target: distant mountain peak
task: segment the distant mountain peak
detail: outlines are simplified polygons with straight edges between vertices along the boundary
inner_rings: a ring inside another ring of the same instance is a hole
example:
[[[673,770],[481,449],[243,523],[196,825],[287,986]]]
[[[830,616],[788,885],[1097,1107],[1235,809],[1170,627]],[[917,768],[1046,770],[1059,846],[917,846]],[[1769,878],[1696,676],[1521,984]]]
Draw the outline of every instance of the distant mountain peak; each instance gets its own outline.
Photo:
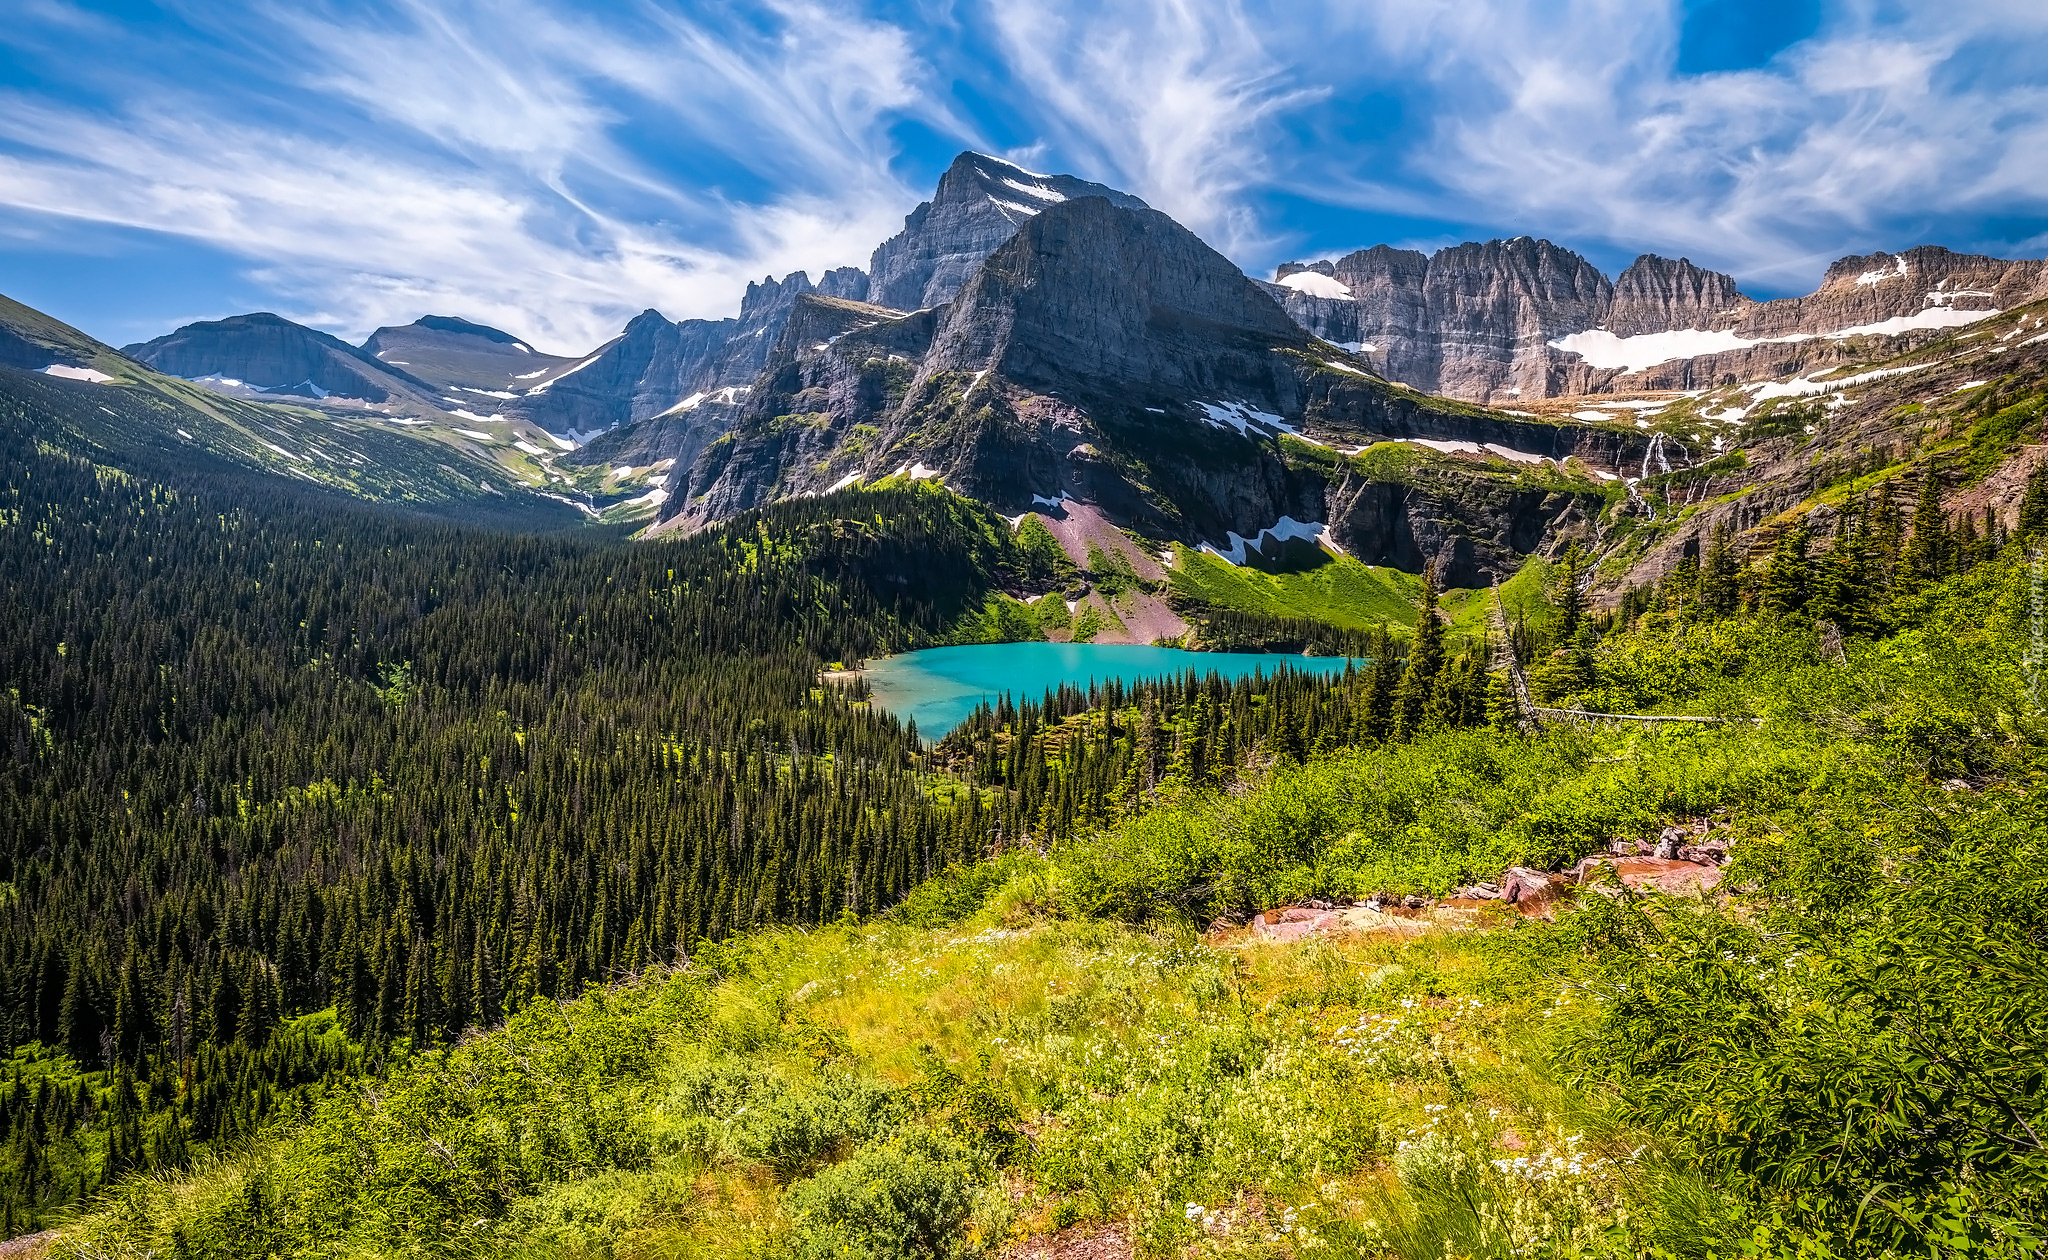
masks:
[[[1124,209],[1150,209],[1141,199],[1119,190],[1068,175],[1044,175],[984,154],[963,151],[942,176],[932,199],[919,205],[906,219],[904,229],[877,248],[870,262],[866,301],[899,310],[928,309],[950,300],[985,258],[1042,210],[1075,198],[1100,197]]]
[[[502,330],[451,316],[426,315],[413,322],[416,326],[441,332],[478,337],[500,344],[524,346],[525,342]]]

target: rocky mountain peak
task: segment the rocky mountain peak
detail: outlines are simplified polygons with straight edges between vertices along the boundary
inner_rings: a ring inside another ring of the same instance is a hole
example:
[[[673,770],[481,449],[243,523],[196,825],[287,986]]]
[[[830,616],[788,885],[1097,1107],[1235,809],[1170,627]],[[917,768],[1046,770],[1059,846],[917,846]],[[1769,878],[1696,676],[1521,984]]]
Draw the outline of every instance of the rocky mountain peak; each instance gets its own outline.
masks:
[[[990,256],[945,314],[924,373],[991,368],[1027,385],[1051,385],[1079,378],[1183,390],[1221,387],[1220,377],[1241,370],[1257,376],[1272,345],[1308,342],[1283,310],[1226,259],[1164,213],[1082,196],[1055,204],[1037,215]],[[1230,369],[1218,366],[1218,350],[1244,358]]]
[[[933,198],[907,215],[903,230],[877,248],[870,262],[867,301],[893,309],[912,310],[936,306],[950,299],[979,264],[1023,224],[1049,206],[1079,197],[1097,197],[1128,208],[1146,208],[1141,200],[1114,189],[1066,175],[1043,175],[986,155],[967,152],[959,155],[941,178]]]
[[[1683,258],[1674,260],[1644,253],[1613,284],[1612,301],[1600,325],[1620,337],[1681,329],[1707,329],[1754,304],[1740,293],[1732,276],[1702,269]]]

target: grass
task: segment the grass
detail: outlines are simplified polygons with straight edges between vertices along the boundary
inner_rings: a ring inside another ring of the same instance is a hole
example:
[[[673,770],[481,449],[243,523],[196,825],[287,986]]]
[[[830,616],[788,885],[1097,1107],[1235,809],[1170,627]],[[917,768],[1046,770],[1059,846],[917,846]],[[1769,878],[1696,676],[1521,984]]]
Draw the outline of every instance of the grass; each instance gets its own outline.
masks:
[[[1620,1219],[1624,1202],[1667,1172],[1629,1153],[1642,1139],[1591,1123],[1558,1086],[1521,1067],[1542,1024],[1538,1002],[1503,989],[1485,941],[1470,935],[1354,939],[1295,947],[1207,943],[1185,930],[1045,917],[1048,869],[1036,860],[1018,863],[986,908],[956,927],[895,925],[762,934],[704,957],[699,972],[653,975],[580,1002],[542,1008],[443,1058],[415,1061],[377,1100],[349,1099],[302,1131],[177,1179],[133,1179],[67,1237],[79,1255],[251,1255],[276,1246],[306,1255],[497,1253],[548,1256],[756,1256],[809,1253],[837,1202],[856,1254],[968,1255],[1075,1223],[1118,1221],[1147,1255],[1280,1254],[1278,1246],[1442,1255],[1440,1235],[1473,1235],[1493,1255],[1543,1237],[1590,1236]],[[440,1153],[398,1119],[428,1097],[450,1119],[486,1107],[498,1128],[558,1126],[555,1176],[491,1203],[486,1167],[504,1184],[518,1159],[486,1160],[490,1134],[442,1132]],[[604,1121],[600,1133],[545,1096],[506,1097],[510,1064],[564,1078],[567,1094]],[[890,1217],[915,1236],[922,1211],[938,1222],[931,1249],[861,1250],[861,1222]],[[1546,1161],[1542,1180],[1511,1167],[1515,1155]],[[1489,1209],[1483,1216],[1459,1207],[1476,1186]]]
[[[1254,568],[1233,566],[1221,559],[1190,548],[1180,548],[1171,578],[1173,592],[1179,597],[1212,607],[1277,616],[1310,618],[1348,629],[1369,629],[1384,622],[1400,632],[1412,627],[1421,594],[1420,577],[1397,570],[1366,565],[1349,557],[1333,556],[1310,568],[1288,573],[1266,573]]]
[[[534,1002],[499,1028],[337,1091],[242,1153],[177,1174],[124,1180],[57,1244],[76,1257],[208,1256],[864,1257],[969,1260],[1066,1227],[1121,1229],[1141,1257],[1637,1257],[2038,1256],[2044,1162],[2037,1152],[1977,1159],[1976,1136],[2038,1126],[2044,919],[2042,775],[2048,720],[2018,706],[2029,574],[2018,551],[1939,587],[1897,634],[1826,657],[1806,626],[1735,620],[1614,636],[1597,651],[1601,707],[1677,705],[1741,720],[1706,728],[1555,728],[1536,738],[1470,728],[1278,766],[1223,795],[1173,796],[1108,832],[939,875],[882,920],[697,944],[687,968],[649,972],[567,1003]],[[1513,863],[1547,866],[1696,817],[1732,838],[1735,905],[1586,894],[1554,926],[1503,912],[1415,936],[1385,933],[1275,945],[1196,928],[1210,916],[1333,892],[1432,891]],[[1928,1062],[1965,1064],[1981,1086],[1952,1092]],[[1518,600],[1542,587],[1534,565],[1516,577]]]

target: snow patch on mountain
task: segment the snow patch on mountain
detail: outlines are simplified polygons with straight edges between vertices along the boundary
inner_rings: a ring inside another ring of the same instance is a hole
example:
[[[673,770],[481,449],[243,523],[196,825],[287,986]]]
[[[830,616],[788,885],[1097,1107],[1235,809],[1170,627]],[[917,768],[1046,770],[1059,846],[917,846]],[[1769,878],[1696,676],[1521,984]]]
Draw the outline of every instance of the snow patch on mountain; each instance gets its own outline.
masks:
[[[1536,464],[1547,462],[1549,458],[1539,454],[1520,450],[1496,443],[1480,443],[1462,440],[1404,439],[1411,443],[1449,454],[1494,455],[1512,462]],[[1594,413],[1596,419],[1608,419],[1603,415]]]
[[[112,376],[91,368],[56,364],[52,364],[40,370],[44,375],[93,383],[103,383],[113,380]]]
[[[1266,528],[1249,537],[1242,536],[1233,531],[1227,533],[1228,548],[1219,548],[1206,542],[1200,543],[1200,550],[1241,568],[1246,562],[1246,549],[1262,553],[1265,540],[1269,538],[1281,542],[1297,539],[1323,544],[1328,531],[1321,522],[1299,522],[1288,516],[1282,516],[1274,525]]]
[[[1833,338],[1866,335],[1896,336],[1908,331],[1960,327],[2000,314],[1999,310],[1958,310],[1946,305],[1928,306],[1912,316],[1898,316],[1880,322],[1843,329],[1827,335]]]
[[[1604,329],[1593,329],[1572,334],[1549,342],[1551,348],[1577,354],[1593,367],[1603,369],[1619,369],[1633,373],[1673,360],[1747,348],[1759,343],[1730,332],[1715,332],[1693,329],[1620,337]]]
[[[1315,271],[1304,270],[1290,274],[1277,282],[1281,285],[1313,297],[1341,300],[1353,300],[1352,288],[1335,278]]]

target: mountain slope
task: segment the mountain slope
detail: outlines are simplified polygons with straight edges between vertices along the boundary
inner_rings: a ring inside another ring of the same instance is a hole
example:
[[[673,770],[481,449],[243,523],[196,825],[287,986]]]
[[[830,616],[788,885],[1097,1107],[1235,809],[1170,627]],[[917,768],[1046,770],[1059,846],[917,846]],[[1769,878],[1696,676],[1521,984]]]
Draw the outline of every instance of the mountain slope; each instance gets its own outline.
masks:
[[[426,381],[329,335],[266,312],[193,323],[152,341],[125,346],[122,353],[165,374],[189,379],[212,378],[230,388],[244,384],[252,391],[371,405],[386,404],[432,406],[436,388]]]
[[[1952,527],[1966,514],[1979,538],[1989,529],[2013,532],[2029,474],[2048,454],[2041,429],[2048,420],[2048,299],[1975,322],[1899,352],[1888,339],[1862,339],[1863,357],[1809,368],[1789,379],[1715,388],[1639,412],[1657,442],[1654,460],[1644,459],[1629,501],[1617,503],[1600,523],[1599,544],[1606,559],[1601,586],[1610,602],[1628,587],[1654,583],[1706,554],[1715,529],[1727,527],[1735,556],[1762,561],[1787,532],[1805,528],[1816,551],[1829,547],[1838,523],[1889,512],[1897,523],[1910,518],[1926,478],[1933,477]]]
[[[527,390],[575,362],[572,358],[541,354],[507,332],[452,317],[428,315],[409,325],[378,328],[365,342],[360,350],[390,367],[404,368],[408,374],[442,391],[461,390],[487,395]]]
[[[1587,523],[1609,494],[1591,474],[1639,456],[1646,439],[1621,426],[1534,421],[1422,396],[1379,379],[1356,360],[1305,334],[1253,281],[1166,215],[1082,197],[1048,207],[992,254],[948,305],[907,315],[869,304],[803,298],[733,432],[708,447],[661,515],[664,527],[692,529],[770,501],[893,476],[932,479],[1010,512],[1090,513],[1146,535],[1242,556],[1248,541],[1320,536],[1365,560],[1417,568],[1430,559],[1465,581],[1512,569],[1519,556]],[[1419,440],[1433,444],[1381,451],[1377,443]],[[1544,462],[1579,459],[1575,473]]]
[[[561,504],[520,491],[520,483],[474,441],[424,423],[397,424],[370,410],[248,401],[160,373],[33,309],[0,297],[0,344],[9,364],[0,367],[0,423],[15,440],[37,443],[107,466],[152,476],[175,471],[274,491],[279,477],[367,500],[471,518],[489,517],[538,525],[560,525],[576,517]]]

